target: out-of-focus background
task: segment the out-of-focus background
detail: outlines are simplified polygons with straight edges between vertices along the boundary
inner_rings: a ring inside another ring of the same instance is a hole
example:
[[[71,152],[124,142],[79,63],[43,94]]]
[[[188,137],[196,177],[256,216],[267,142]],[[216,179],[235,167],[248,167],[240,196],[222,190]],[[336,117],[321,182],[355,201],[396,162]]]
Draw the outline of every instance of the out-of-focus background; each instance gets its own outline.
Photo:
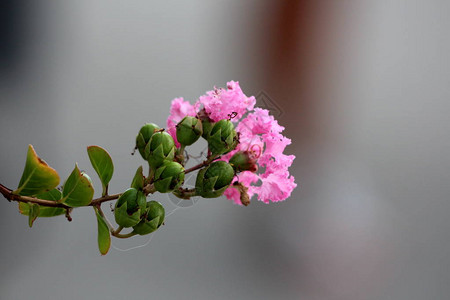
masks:
[[[286,152],[298,156],[291,169],[299,186],[287,201],[268,205],[255,201],[248,207],[239,207],[224,199],[200,199],[181,207],[163,195],[156,197],[171,213],[164,226],[151,237],[134,238],[126,242],[114,240],[109,254],[102,258],[97,251],[95,214],[88,208],[74,210],[72,224],[63,217],[37,220],[29,230],[26,217],[18,214],[16,204],[0,200],[0,299],[262,299],[367,300],[394,299],[398,300],[449,299],[450,295],[450,184],[450,146],[448,117],[450,109],[450,1],[387,0],[367,1],[42,1],[2,1],[0,24],[0,183],[15,189],[21,175],[28,143],[34,145],[39,155],[58,171],[64,181],[76,162],[96,180],[84,147],[95,143],[109,150],[116,164],[110,192],[117,193],[127,188],[136,169],[142,162],[139,157],[130,155],[138,128],[149,121],[164,125],[172,98],[182,96],[192,101],[214,86],[225,86],[228,80],[238,80],[246,94],[258,96],[261,105],[270,106],[293,142]]]

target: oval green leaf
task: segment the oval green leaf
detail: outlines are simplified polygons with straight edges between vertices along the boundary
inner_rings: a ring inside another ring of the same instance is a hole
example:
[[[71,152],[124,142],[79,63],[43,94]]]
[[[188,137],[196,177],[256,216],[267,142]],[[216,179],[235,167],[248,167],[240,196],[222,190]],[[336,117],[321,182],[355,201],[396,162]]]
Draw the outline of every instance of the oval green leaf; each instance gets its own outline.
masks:
[[[75,165],[75,168],[66,181],[64,185],[63,192],[63,198],[59,201],[69,206],[73,207],[86,206],[90,203],[92,199],[94,194],[94,189],[91,180],[87,174],[80,172],[77,165]]]
[[[98,245],[101,255],[106,255],[108,252],[110,248],[111,242],[111,238],[109,229],[107,224],[105,220],[99,213],[97,209],[95,209],[96,214],[97,218],[98,230]]]
[[[87,150],[89,158],[94,169],[97,173],[102,183],[103,189],[103,195],[106,195],[108,185],[112,177],[114,170],[113,162],[108,152],[102,148],[98,146],[88,146]]]
[[[39,209],[39,213],[38,217],[51,217],[65,214],[66,212],[67,211],[63,208],[57,207],[52,207],[40,206]],[[45,193],[36,195],[36,198],[41,199],[47,200],[51,200],[57,202],[61,199],[62,195],[60,191],[58,189],[54,189],[50,191]],[[30,207],[28,203],[20,202],[19,203],[19,212],[24,215],[29,215],[30,213]]]
[[[56,187],[59,183],[60,179],[58,173],[45,162],[45,161],[38,157],[32,145],[29,145],[28,149],[26,162],[24,170],[18,188],[12,193],[25,196],[34,196],[41,193],[51,190]]]

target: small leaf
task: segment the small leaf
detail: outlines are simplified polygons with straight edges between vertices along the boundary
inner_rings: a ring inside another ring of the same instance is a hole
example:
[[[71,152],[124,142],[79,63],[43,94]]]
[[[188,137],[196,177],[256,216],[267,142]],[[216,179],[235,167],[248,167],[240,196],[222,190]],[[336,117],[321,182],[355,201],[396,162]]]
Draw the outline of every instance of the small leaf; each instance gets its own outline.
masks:
[[[99,250],[102,255],[106,255],[110,249],[111,241],[110,231],[107,224],[105,220],[99,213],[97,209],[95,209],[96,214],[97,218],[98,230],[98,244]]]
[[[39,214],[38,217],[51,217],[61,215],[66,213],[66,210],[64,208],[56,207],[52,207],[40,206],[39,210]],[[54,189],[50,191],[45,193],[36,195],[35,197],[39,199],[50,200],[57,202],[61,199],[62,195],[60,191],[56,189]],[[25,215],[29,215],[30,212],[29,203],[19,202],[19,210],[21,214]]]
[[[98,146],[88,146],[87,150],[89,158],[93,167],[97,173],[102,183],[103,189],[103,195],[106,195],[108,185],[112,177],[114,170],[113,162],[110,156],[107,151],[102,148]]]
[[[29,203],[30,212],[29,217],[29,227],[31,228],[34,222],[38,216],[39,214],[39,205],[34,203]]]
[[[143,167],[141,165],[137,170],[135,175],[131,184],[131,188],[134,188],[138,190],[142,190],[144,185]]]
[[[94,195],[94,191],[90,177],[86,174],[80,171],[77,165],[75,165],[75,168],[66,181],[64,185],[63,192],[63,198],[59,201],[69,206],[73,207],[86,206],[90,203]]]
[[[12,193],[25,196],[33,196],[50,190],[56,187],[59,183],[60,179],[58,173],[52,168],[44,161],[38,157],[32,145],[29,145],[25,167],[18,188]]]

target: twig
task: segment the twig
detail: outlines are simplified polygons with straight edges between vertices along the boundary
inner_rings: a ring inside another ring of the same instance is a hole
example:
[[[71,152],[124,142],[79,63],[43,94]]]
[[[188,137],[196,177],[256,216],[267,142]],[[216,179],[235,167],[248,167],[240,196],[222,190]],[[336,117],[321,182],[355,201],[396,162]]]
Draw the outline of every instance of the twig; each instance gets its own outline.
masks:
[[[220,156],[211,156],[211,157],[199,164],[195,166],[185,170],[185,174],[189,173],[202,168],[203,167],[208,165],[212,162],[220,158]]]
[[[71,207],[66,205],[62,203],[59,203],[55,201],[40,199],[33,197],[19,195],[13,194],[11,189],[8,188],[1,184],[0,185],[0,193],[9,201],[13,201],[29,203],[34,203],[38,204],[42,206],[51,207],[55,207],[67,209],[71,209]],[[114,200],[119,198],[121,194],[117,194],[113,195],[110,195],[94,199],[86,206],[97,206],[102,203],[108,201]]]

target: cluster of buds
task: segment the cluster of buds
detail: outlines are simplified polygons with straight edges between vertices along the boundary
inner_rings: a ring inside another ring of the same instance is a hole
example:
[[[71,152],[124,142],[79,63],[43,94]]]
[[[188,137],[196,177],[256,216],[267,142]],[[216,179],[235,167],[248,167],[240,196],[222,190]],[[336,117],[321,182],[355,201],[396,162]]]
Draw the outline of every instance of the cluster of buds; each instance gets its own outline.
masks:
[[[136,147],[143,159],[147,161],[149,166],[149,176],[145,179],[145,183],[150,186],[150,190],[146,193],[143,187],[141,189],[131,188],[124,192],[117,202],[115,209],[116,223],[125,228],[132,227],[134,232],[141,235],[153,232],[164,222],[164,209],[161,204],[155,201],[146,202],[146,194],[154,192],[167,193],[172,193],[177,196],[184,199],[194,196],[200,196],[206,198],[220,197],[231,184],[237,172],[246,168],[240,160],[236,158],[236,163],[221,161],[217,161],[221,155],[231,152],[238,144],[238,137],[234,125],[228,118],[214,122],[206,116],[197,115],[195,116],[185,116],[175,126],[174,136],[170,134],[164,129],[153,123],[147,123],[140,129],[136,139]],[[202,137],[208,142],[208,156],[197,175],[195,188],[191,190],[182,188],[186,172],[185,168],[184,149],[198,141]]]

